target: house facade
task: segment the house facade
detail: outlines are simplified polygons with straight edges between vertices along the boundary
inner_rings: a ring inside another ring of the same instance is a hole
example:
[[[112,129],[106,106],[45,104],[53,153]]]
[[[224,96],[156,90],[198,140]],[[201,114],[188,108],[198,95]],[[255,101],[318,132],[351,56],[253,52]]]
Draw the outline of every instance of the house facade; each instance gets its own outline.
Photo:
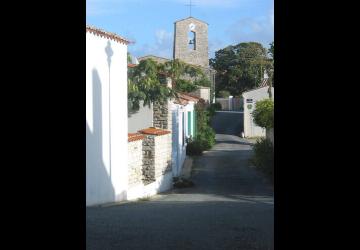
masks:
[[[86,204],[90,205],[117,201],[126,199],[127,181],[127,161],[127,147],[126,143],[127,139],[127,100],[127,50],[128,40],[117,35],[91,26],[86,26]]]
[[[254,111],[256,102],[262,100],[269,98],[269,89],[268,85],[263,87],[258,88],[242,93],[243,98],[244,120],[244,136],[247,137],[262,137],[266,136],[266,132],[265,128],[260,127],[255,124],[253,119],[252,112]],[[271,88],[272,96],[274,96],[274,89],[273,87]]]

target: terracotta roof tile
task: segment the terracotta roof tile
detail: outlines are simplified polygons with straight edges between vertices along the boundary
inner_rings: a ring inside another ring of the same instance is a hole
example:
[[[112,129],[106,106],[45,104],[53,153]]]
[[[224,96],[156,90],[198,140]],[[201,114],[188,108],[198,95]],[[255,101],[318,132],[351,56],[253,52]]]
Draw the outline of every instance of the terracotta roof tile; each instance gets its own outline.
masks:
[[[145,136],[141,134],[137,133],[128,133],[128,142],[136,141],[137,140],[141,140],[145,138]]]
[[[138,131],[139,133],[149,135],[163,135],[171,133],[170,131],[157,128],[151,127],[141,130]]]
[[[101,37],[105,37],[105,38],[113,40],[127,45],[127,44],[134,43],[127,39],[120,36],[115,33],[108,32],[106,31],[92,26],[86,25],[86,32],[88,32],[92,33]]]
[[[190,94],[184,93],[178,93],[178,95],[179,97],[188,101],[198,102],[201,98],[195,96]]]

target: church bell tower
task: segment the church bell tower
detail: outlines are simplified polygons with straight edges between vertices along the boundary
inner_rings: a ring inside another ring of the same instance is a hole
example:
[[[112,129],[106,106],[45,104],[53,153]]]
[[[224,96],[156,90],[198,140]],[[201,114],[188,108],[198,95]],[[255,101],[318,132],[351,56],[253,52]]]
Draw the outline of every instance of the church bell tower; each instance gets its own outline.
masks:
[[[174,41],[173,58],[178,59],[190,64],[201,66],[207,68],[209,67],[208,48],[208,24],[198,19],[192,17],[188,17],[188,18],[177,21],[174,24]]]

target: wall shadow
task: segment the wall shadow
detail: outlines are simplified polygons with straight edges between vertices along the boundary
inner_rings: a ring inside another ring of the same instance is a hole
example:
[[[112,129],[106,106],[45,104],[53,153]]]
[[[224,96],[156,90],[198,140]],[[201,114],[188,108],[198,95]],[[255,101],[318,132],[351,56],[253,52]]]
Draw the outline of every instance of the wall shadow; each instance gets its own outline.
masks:
[[[93,109],[93,132],[91,132],[88,123],[86,125],[86,204],[89,205],[113,201],[115,200],[115,192],[109,175],[104,164],[103,159],[102,128],[103,130],[102,117],[102,97],[101,82],[97,70],[93,69],[92,73]]]

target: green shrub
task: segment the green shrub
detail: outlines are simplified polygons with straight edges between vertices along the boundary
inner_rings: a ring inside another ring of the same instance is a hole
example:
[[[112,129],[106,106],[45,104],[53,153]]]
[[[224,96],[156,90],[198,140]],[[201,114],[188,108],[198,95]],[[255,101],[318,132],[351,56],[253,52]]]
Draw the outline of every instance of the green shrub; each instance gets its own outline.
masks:
[[[213,129],[209,126],[207,126],[203,128],[203,130],[198,133],[196,137],[196,141],[198,141],[203,151],[204,150],[208,150],[212,148],[212,147],[215,143],[215,133]]]
[[[254,165],[260,170],[270,177],[273,182],[274,164],[274,154],[273,145],[270,140],[263,138],[259,139],[259,141],[258,139],[253,148],[254,150],[254,156],[252,160]]]
[[[215,107],[206,110],[206,105],[200,102],[195,105],[196,121],[196,131],[195,138],[187,143],[187,155],[201,155],[203,151],[211,148],[215,143],[215,134],[214,130],[210,126],[210,118],[212,111]]]
[[[192,141],[188,143],[186,149],[186,154],[190,156],[198,155],[202,155],[203,149],[199,141]]]
[[[266,128],[273,128],[274,126],[274,104],[273,100],[269,99],[267,99],[260,101],[256,102],[255,107],[255,109],[252,114],[253,115],[255,124],[261,127]]]

